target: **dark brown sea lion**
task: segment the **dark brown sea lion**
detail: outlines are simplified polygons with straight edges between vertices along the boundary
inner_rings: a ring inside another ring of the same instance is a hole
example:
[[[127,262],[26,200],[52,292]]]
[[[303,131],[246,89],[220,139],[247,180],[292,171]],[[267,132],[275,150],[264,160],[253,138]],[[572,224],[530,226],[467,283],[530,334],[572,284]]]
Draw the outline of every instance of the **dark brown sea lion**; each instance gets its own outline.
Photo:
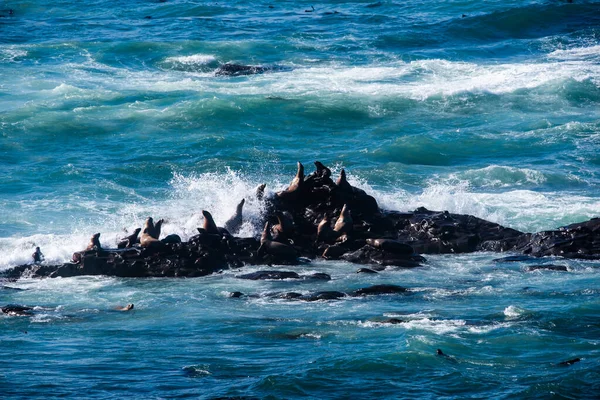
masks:
[[[147,248],[152,246],[156,246],[157,243],[163,244],[153,236],[154,232],[154,225],[153,220],[150,216],[146,221],[140,237],[140,243],[141,247]]]
[[[352,232],[353,228],[353,221],[348,208],[345,203],[336,222],[334,227],[334,231],[338,233],[341,237],[342,234],[348,234]]]
[[[320,162],[319,161],[315,161],[314,163],[316,168],[316,175],[322,178],[330,178],[331,176],[331,170],[324,165]]]
[[[101,250],[102,248],[99,241],[100,233],[96,233],[91,237],[90,241],[87,246],[85,250],[87,251],[94,250]]]
[[[284,243],[293,236],[294,226],[293,218],[286,213],[276,212],[275,214],[279,224],[274,225],[271,229],[274,235],[273,240]]]
[[[319,242],[325,242],[329,241],[332,237],[333,236],[333,232],[330,223],[329,218],[325,215],[323,219],[320,222],[317,227],[317,237],[316,241]]]
[[[237,232],[241,226],[243,221],[242,217],[242,213],[243,207],[245,203],[245,199],[242,199],[236,208],[235,214],[226,222],[225,223],[224,227],[230,232]]]
[[[266,222],[265,226],[262,233],[260,242],[262,242],[257,252],[257,256],[261,256],[266,253],[274,256],[280,258],[288,260],[294,260],[297,258],[297,254],[296,250],[292,247],[286,244],[274,241],[272,239],[270,231],[270,222]]]
[[[347,180],[345,171],[343,168],[340,173],[340,175],[336,183],[337,187],[344,192],[352,193],[352,187]]]
[[[140,231],[141,233],[141,228],[136,228],[133,234],[121,239],[122,240],[118,243],[118,247],[119,249],[126,248],[130,248],[135,244],[138,242],[139,236]]]
[[[212,216],[209,211],[202,210],[203,218],[204,216],[203,228],[206,233],[211,234],[220,234],[220,232]]]
[[[164,219],[160,219],[154,224],[154,228],[152,234],[150,235],[156,239],[160,239],[160,237],[162,225],[164,223]]]
[[[298,167],[296,175],[290,184],[288,188],[276,194],[277,197],[286,200],[296,200],[300,194],[304,184],[304,166],[299,162],[297,163]]]

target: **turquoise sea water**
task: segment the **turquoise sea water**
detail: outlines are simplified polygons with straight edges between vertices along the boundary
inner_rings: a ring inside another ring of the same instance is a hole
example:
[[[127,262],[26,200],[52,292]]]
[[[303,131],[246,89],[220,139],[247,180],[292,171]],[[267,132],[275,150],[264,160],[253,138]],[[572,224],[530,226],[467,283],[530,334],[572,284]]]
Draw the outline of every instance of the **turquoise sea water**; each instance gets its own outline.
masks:
[[[200,210],[210,210],[219,224],[227,220],[240,200],[265,181],[269,194],[283,188],[294,174],[296,162],[322,161],[336,172],[345,167],[353,184],[370,192],[383,208],[406,211],[420,207],[470,214],[530,233],[600,216],[600,3],[591,1],[371,1],[303,3],[288,1],[258,2],[150,1],[2,1],[0,7],[0,270],[28,261],[35,246],[40,246],[49,263],[63,262],[86,245],[91,234],[100,230],[102,243],[110,246],[149,216],[166,219],[163,232],[189,237],[201,223]],[[37,306],[34,317],[0,317],[0,398],[148,398],[244,396],[262,398],[597,398],[600,391],[600,263],[552,259],[539,261],[568,266],[568,272],[526,272],[527,263],[499,264],[495,253],[427,257],[427,266],[413,270],[387,270],[374,277],[355,274],[356,265],[319,261],[292,270],[327,272],[334,278],[327,283],[247,282],[234,278],[238,271],[198,279],[124,279],[89,277],[8,283],[25,291],[0,289],[0,305],[12,303]],[[411,288],[410,294],[311,303],[275,300],[266,295],[279,291],[351,290],[377,283],[391,283]],[[214,75],[224,62],[271,67],[265,74],[231,77]],[[261,209],[248,201],[241,236],[256,235]],[[134,302],[136,311],[121,314],[112,308]],[[252,295],[239,300],[226,297],[232,290]],[[556,364],[575,357],[582,360],[568,368]],[[406,322],[392,326],[380,321],[396,317]],[[438,347],[453,358],[435,356]]]

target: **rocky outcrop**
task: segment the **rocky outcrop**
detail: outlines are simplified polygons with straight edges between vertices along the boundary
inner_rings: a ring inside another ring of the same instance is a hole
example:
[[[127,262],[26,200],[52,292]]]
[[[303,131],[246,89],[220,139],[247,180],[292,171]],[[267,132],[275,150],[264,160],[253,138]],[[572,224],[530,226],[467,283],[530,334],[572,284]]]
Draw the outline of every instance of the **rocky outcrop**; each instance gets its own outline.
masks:
[[[371,269],[358,270],[365,273],[390,267],[411,268],[420,266],[426,260],[419,254],[467,253],[477,251],[519,251],[526,257],[557,256],[572,258],[600,259],[600,218],[567,226],[554,231],[527,234],[473,216],[433,211],[422,208],[409,212],[381,210],[375,198],[348,183],[344,169],[335,183],[332,179],[330,169],[315,161],[316,171],[305,177],[303,164],[298,163],[298,171],[288,188],[269,198],[264,197],[264,185],[257,192],[257,200],[264,202],[264,230],[261,238],[246,238],[234,237],[225,229],[208,224],[186,242],[175,235],[161,240],[157,237],[149,243],[135,244],[132,238],[120,249],[104,249],[98,243],[87,250],[75,253],[71,262],[60,265],[22,265],[3,272],[5,278],[14,279],[22,277],[65,277],[83,275],[105,275],[121,277],[196,277],[246,265],[290,265],[309,262],[316,258],[343,260],[367,266]],[[311,277],[290,276],[293,279],[327,279],[317,274]],[[289,279],[268,277],[272,272],[255,279]]]

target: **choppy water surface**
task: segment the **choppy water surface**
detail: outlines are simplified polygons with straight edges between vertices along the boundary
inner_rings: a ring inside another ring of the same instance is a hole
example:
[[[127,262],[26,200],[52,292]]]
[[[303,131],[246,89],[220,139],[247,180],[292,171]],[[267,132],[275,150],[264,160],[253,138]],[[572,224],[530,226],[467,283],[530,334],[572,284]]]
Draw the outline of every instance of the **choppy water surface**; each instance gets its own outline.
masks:
[[[28,261],[34,246],[41,246],[48,262],[63,262],[86,244],[91,233],[101,231],[104,245],[110,245],[149,216],[166,219],[163,231],[189,237],[200,223],[199,210],[208,208],[220,224],[230,216],[239,200],[265,181],[271,193],[287,185],[297,162],[323,161],[335,171],[347,168],[352,183],[372,193],[385,209],[410,210],[418,207],[472,214],[522,231],[540,231],[600,215],[600,3],[592,1],[455,1],[253,2],[155,1],[101,2],[5,0],[0,8],[0,270]],[[239,270],[205,278],[181,280],[140,280],[91,277],[3,283],[22,290],[0,289],[0,305],[12,303],[37,306],[33,317],[0,317],[0,390],[4,397],[152,398],[240,396],[282,398],[394,397],[399,398],[594,398],[599,393],[600,263],[557,260],[539,261],[567,266],[568,272],[545,271],[527,272],[527,263],[496,263],[488,253],[456,256],[428,256],[427,266],[413,270],[388,270],[374,277],[355,274],[356,265],[318,261],[293,270],[327,272],[334,278],[327,283],[249,282],[234,278]],[[280,291],[352,290],[378,283],[392,283],[412,289],[408,294],[309,303],[274,299],[269,294]],[[226,62],[269,67],[265,74],[231,77],[214,74]],[[262,214],[258,204],[246,202],[247,215],[257,221]],[[135,311],[121,314],[112,308],[134,302]],[[240,234],[255,235],[259,227],[248,222]],[[232,300],[226,294],[238,290],[250,296]],[[576,357],[582,360],[568,367],[556,364]],[[390,317],[405,321],[398,324],[381,323]],[[437,347],[453,358],[435,356]]]

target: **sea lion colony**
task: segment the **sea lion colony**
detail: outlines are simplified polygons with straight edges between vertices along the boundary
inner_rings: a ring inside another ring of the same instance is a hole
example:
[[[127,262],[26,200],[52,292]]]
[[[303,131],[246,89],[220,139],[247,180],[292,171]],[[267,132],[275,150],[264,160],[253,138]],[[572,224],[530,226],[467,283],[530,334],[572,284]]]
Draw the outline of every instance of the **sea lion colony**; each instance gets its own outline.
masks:
[[[249,265],[295,264],[317,258],[340,259],[355,263],[369,265],[370,270],[380,270],[390,266],[409,268],[420,266],[425,260],[420,254],[461,253],[479,251],[515,251],[529,257],[554,256],[584,259],[600,259],[600,218],[556,229],[532,234],[522,232],[471,216],[430,211],[422,207],[412,212],[400,212],[380,209],[376,199],[347,181],[346,173],[343,169],[335,183],[331,178],[331,170],[317,160],[315,172],[305,177],[303,164],[298,162],[296,175],[288,187],[270,197],[264,195],[265,185],[258,186],[255,194],[258,200],[265,203],[264,228],[260,238],[244,238],[231,235],[242,224],[244,199],[238,204],[235,214],[225,225],[231,230],[216,225],[210,212],[203,210],[203,226],[185,243],[176,234],[160,239],[162,220],[155,222],[149,217],[144,226],[122,240],[114,250],[100,246],[99,233],[94,234],[85,250],[74,253],[72,262],[56,265],[21,265],[5,271],[3,275],[8,278],[101,275],[132,277],[193,277],[207,275],[221,270]]]

